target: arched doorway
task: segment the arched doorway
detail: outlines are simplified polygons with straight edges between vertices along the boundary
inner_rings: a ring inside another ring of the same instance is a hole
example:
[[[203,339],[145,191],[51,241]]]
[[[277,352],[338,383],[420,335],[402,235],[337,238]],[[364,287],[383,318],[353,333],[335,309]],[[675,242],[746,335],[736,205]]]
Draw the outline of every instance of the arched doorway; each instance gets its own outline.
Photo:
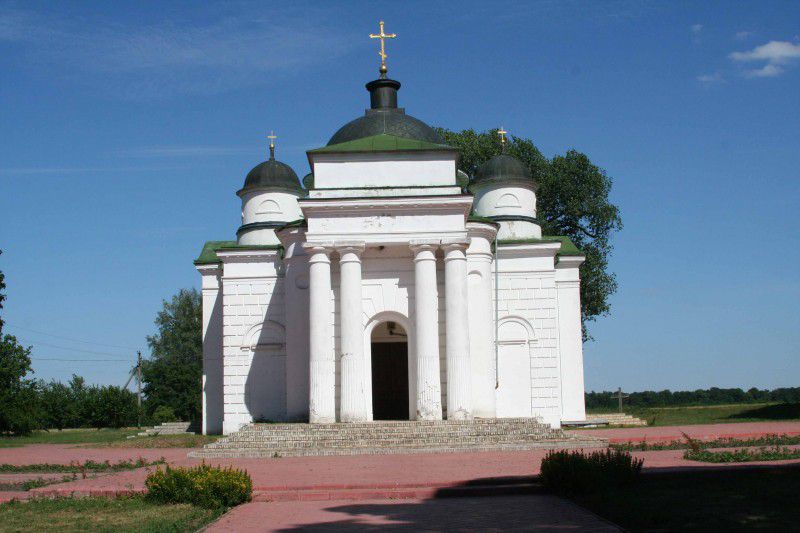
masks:
[[[400,323],[392,321],[385,321],[374,327],[371,333],[371,366],[372,404],[373,420],[409,420],[409,374],[408,339],[406,331]]]

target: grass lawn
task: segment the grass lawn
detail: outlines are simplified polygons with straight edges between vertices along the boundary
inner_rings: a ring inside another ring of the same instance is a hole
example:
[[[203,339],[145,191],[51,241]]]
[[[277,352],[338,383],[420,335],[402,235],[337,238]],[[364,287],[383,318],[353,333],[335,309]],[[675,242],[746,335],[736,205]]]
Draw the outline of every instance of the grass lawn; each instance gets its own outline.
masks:
[[[733,404],[731,405],[700,406],[649,408],[640,408],[628,407],[624,408],[624,412],[644,420],[651,426],[660,426],[702,424],[749,422],[784,420],[800,420],[800,404]],[[603,411],[589,410],[590,413],[595,414],[609,411]]]
[[[140,431],[134,428],[127,428],[123,429],[73,429],[42,431],[44,430],[35,431],[29,436],[0,436],[0,448],[7,447],[18,447],[33,444],[81,444],[93,447],[152,448],[161,448],[184,447],[189,448],[202,446],[219,438],[218,436],[208,436],[189,434],[140,437],[130,439],[126,438],[131,435],[135,435]]]
[[[633,486],[588,496],[575,497],[575,501],[599,515],[631,531],[731,531],[761,529],[767,531],[796,531],[800,522],[800,507],[796,498],[800,491],[800,469],[796,465],[764,469],[737,468],[728,470],[646,474]]]
[[[139,448],[196,448],[215,441],[222,436],[201,435],[193,434],[180,434],[178,435],[169,435],[140,437],[108,442],[98,445],[98,447]]]
[[[16,502],[0,504],[0,523],[4,532],[32,532],[37,531],[82,532],[172,532],[195,531],[217,518],[222,511],[208,510],[186,504],[174,505],[162,505],[149,503],[138,497],[117,499],[95,498],[61,499],[38,499],[27,502]]]

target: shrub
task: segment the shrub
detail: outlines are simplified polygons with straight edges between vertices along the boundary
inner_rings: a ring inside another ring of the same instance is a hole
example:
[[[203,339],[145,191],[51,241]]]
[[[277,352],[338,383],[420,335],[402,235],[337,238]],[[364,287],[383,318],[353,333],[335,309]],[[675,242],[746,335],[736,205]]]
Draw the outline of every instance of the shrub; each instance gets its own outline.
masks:
[[[165,422],[173,422],[178,420],[173,409],[169,406],[165,405],[159,405],[154,411],[152,417],[152,421],[154,425],[158,425]]]
[[[204,463],[200,466],[188,468],[171,468],[167,466],[165,470],[159,469],[148,475],[145,484],[148,490],[147,497],[150,501],[161,503],[187,503],[210,509],[235,506],[250,500],[252,492],[252,480],[246,471],[229,468],[212,467]]]
[[[558,493],[571,494],[577,494],[595,492],[610,486],[620,486],[632,483],[636,480],[641,470],[643,461],[632,457],[628,452],[613,450],[598,451],[587,454],[581,451],[562,451],[550,451],[541,462],[541,479],[545,486]]]

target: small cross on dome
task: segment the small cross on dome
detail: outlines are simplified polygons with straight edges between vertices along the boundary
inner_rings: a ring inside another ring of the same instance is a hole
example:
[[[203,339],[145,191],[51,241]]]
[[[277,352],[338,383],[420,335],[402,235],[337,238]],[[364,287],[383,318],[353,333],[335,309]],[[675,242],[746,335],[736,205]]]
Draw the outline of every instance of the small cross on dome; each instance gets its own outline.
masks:
[[[505,151],[507,140],[506,136],[507,132],[502,126],[497,130],[497,134],[500,136],[500,140],[503,152],[505,152]]]
[[[270,159],[274,159],[275,144],[274,142],[277,137],[274,133],[274,131],[270,131],[270,135],[267,135],[267,140],[268,138],[270,142],[269,146],[270,152]]]

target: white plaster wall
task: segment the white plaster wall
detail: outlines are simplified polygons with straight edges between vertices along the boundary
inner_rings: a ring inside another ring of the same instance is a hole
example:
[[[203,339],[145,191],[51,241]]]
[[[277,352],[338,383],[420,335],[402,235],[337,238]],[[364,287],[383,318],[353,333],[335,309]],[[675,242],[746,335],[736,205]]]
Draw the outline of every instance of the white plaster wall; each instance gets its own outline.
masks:
[[[561,365],[561,418],[565,421],[578,421],[585,420],[584,371],[582,345],[581,314],[580,303],[580,282],[578,266],[584,258],[577,258],[563,258],[556,269],[556,281],[559,316],[559,330]]]
[[[559,427],[561,422],[558,308],[555,280],[554,257],[555,249],[549,245],[527,245],[527,249],[500,247],[498,265],[499,269],[498,302],[501,323],[514,322],[528,328],[530,332],[527,339],[521,337],[520,328],[510,324],[502,328],[498,339],[501,345],[502,354],[516,359],[527,349],[529,356],[530,379],[529,383],[530,413],[555,427]],[[498,367],[500,381],[498,390],[497,417],[515,416],[514,412],[502,406],[506,405],[504,394],[514,398],[527,396],[526,391],[519,391],[527,382],[504,383],[503,376],[514,370],[502,368],[504,363],[501,357]]]
[[[456,154],[447,152],[407,152],[391,153],[382,152],[378,153],[311,154],[315,188],[361,188],[404,186],[443,186],[456,184]]]
[[[309,413],[309,365],[310,361],[309,340],[309,271],[308,256],[302,246],[306,232],[301,228],[293,228],[279,232],[285,249],[285,307],[286,329],[286,397],[287,419],[291,421],[308,421]]]
[[[359,240],[371,245],[407,245],[411,240],[430,238],[449,238],[466,240],[465,221],[473,200],[468,194],[442,197],[390,198],[386,197],[378,198],[333,200],[306,199],[299,201],[308,225],[307,236],[308,242]]]
[[[298,202],[298,195],[277,190],[263,189],[244,191],[241,196],[242,200],[242,225],[258,222],[290,222],[302,218],[302,214]],[[238,244],[251,245],[272,245],[281,243],[272,228],[259,228],[245,231],[238,236]]]
[[[264,253],[252,262],[242,257],[223,257],[224,269],[222,281],[224,377],[223,381],[224,399],[224,412],[223,433],[228,434],[257,419],[284,420],[286,416],[286,355],[284,333],[284,278],[279,275],[279,260],[277,252]]]
[[[475,213],[480,216],[488,217],[498,215],[518,215],[536,217],[536,195],[531,185],[514,182],[499,182],[477,185],[474,189],[475,200],[474,205]]]
[[[298,195],[277,190],[263,189],[245,191],[242,195],[242,225],[256,222],[277,221],[288,222],[303,218],[297,201]]]
[[[203,349],[202,404],[202,433],[206,435],[223,433],[223,379],[222,316],[223,309],[220,291],[220,282],[221,268],[216,265],[204,265],[197,267],[202,276],[201,286],[203,317],[202,331]]]
[[[474,209],[476,214],[483,217],[502,216],[519,216],[536,217],[536,195],[533,187],[530,183],[516,182],[501,182],[497,183],[479,184],[474,189],[475,198]],[[540,225],[527,221],[500,221],[500,230],[498,236],[500,240],[514,239],[541,238],[542,234]]]

